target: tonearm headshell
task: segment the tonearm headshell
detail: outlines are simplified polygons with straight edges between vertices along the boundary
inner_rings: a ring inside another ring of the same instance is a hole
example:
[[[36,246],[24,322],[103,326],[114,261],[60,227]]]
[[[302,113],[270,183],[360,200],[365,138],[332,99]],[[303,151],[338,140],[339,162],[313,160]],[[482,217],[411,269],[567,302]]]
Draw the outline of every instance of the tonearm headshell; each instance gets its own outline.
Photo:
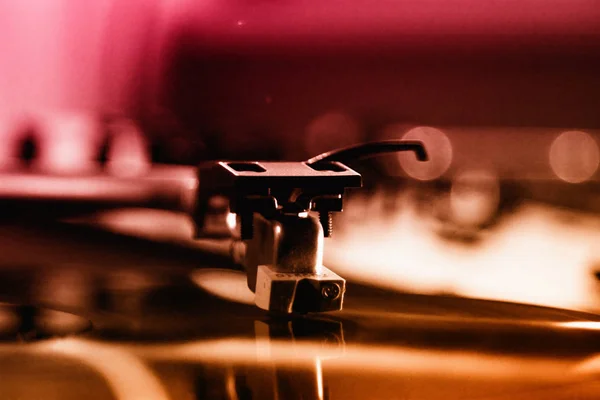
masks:
[[[427,155],[421,142],[413,141],[390,140],[358,145],[326,153],[302,162],[223,161],[211,162],[200,166],[198,172],[199,183],[193,215],[196,228],[196,238],[204,237],[205,218],[208,211],[211,198],[221,196],[228,200],[230,212],[236,214],[240,225],[240,236],[243,253],[241,261],[246,271],[248,286],[255,294],[255,305],[265,310],[286,313],[303,313],[341,310],[346,287],[346,281],[323,265],[323,253],[324,239],[332,234],[332,213],[342,211],[345,192],[348,188],[362,187],[362,176],[347,166],[344,162],[381,153],[413,150],[418,160],[427,161]]]

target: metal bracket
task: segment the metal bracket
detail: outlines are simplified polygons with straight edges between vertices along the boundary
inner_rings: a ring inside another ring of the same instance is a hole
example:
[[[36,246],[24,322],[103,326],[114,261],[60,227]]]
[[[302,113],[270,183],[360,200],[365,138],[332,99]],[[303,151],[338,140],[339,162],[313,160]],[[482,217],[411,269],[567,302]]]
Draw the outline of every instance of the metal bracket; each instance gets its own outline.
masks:
[[[346,286],[345,280],[323,266],[323,241],[332,234],[332,213],[343,211],[343,199],[346,189],[362,187],[361,175],[340,162],[386,152],[413,151],[422,162],[428,158],[422,143],[393,140],[355,146],[323,154],[304,162],[219,161],[201,165],[198,171],[199,186],[193,216],[196,227],[196,237],[204,237],[205,217],[208,213],[210,198],[217,195],[229,199],[229,212],[237,214],[240,225],[240,236],[245,245],[242,260],[247,273],[249,288],[256,294],[255,302],[261,309],[286,313],[324,312],[341,309]],[[318,217],[312,216],[311,212],[318,212]]]

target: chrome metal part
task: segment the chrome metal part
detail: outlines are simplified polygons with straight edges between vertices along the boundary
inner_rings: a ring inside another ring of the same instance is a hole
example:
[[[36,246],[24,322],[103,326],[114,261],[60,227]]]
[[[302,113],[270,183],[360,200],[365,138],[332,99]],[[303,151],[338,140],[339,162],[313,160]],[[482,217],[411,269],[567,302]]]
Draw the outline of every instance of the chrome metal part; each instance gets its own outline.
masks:
[[[266,310],[287,313],[295,312],[300,313],[336,311],[342,309],[346,281],[342,278],[325,267],[321,267],[318,273],[281,273],[269,266],[263,265],[258,267],[255,302],[258,307]]]
[[[247,242],[245,265],[248,275],[248,285],[256,293],[255,302],[258,307],[266,310],[287,313],[297,312],[303,313],[341,310],[345,288],[345,280],[323,266],[323,247],[324,241],[323,230],[317,219],[311,215],[300,216],[296,215],[280,215],[277,220],[268,220],[256,214],[254,221],[256,229],[254,238]],[[331,295],[336,289],[337,287],[337,296],[323,296],[324,291]]]
[[[222,216],[223,222],[229,213],[237,214],[241,241],[231,246],[232,256],[246,267],[248,286],[255,294],[255,304],[264,310],[285,313],[305,313],[341,310],[346,286],[345,280],[323,266],[323,238],[331,236],[333,227],[332,213],[343,211],[343,197],[347,188],[357,188],[362,186],[361,175],[340,162],[387,152],[404,151],[413,151],[422,162],[428,157],[421,143],[396,140],[357,145],[323,154],[304,162],[219,161],[206,164],[200,167],[198,173],[198,191],[193,216],[196,228],[196,237],[206,237],[210,200],[214,196],[221,196],[229,200],[227,213],[220,208],[212,212]]]

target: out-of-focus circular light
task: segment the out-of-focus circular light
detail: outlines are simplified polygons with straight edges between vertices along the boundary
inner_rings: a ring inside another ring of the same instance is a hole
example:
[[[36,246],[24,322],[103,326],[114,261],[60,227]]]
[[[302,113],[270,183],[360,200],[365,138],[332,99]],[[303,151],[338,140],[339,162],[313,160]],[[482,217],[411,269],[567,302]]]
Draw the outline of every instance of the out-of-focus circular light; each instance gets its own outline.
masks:
[[[417,127],[408,131],[403,137],[404,140],[418,140],[423,142],[429,156],[429,160],[425,162],[418,161],[414,154],[406,152],[398,154],[399,162],[406,173],[413,178],[420,180],[431,180],[441,177],[448,169],[452,161],[453,154],[451,142],[444,132],[438,129],[430,127]]]
[[[553,142],[550,149],[549,158],[551,167],[556,176],[567,182],[574,183],[579,183],[588,180],[597,170],[600,160],[600,153],[597,142],[588,133],[580,131],[567,131],[560,134]]]

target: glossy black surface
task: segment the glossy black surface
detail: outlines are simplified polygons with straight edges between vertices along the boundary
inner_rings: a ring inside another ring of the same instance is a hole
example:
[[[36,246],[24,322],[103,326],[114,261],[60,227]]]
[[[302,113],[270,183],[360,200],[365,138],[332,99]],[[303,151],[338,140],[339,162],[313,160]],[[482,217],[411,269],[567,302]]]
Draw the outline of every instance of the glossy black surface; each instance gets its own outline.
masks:
[[[98,390],[93,398],[128,398],[98,365],[107,362],[134,382],[137,376],[126,362],[112,364],[97,354],[140,358],[170,398],[251,398],[310,398],[385,397],[403,387],[413,387],[414,398],[437,398],[441,392],[431,389],[445,387],[449,398],[471,393],[487,393],[503,381],[506,388],[537,387],[535,363],[542,359],[540,372],[545,382],[580,381],[580,375],[570,376],[571,371],[600,350],[600,331],[568,324],[600,320],[597,315],[550,308],[439,295],[433,296],[402,293],[349,282],[344,310],[338,313],[285,317],[267,314],[250,304],[236,303],[207,292],[189,277],[191,272],[206,268],[237,269],[225,256],[171,243],[160,243],[116,234],[89,227],[46,221],[2,225],[0,298],[3,302],[0,335],[5,341],[0,347],[0,375],[12,378],[3,393],[33,398],[26,385],[32,379],[48,387],[49,398],[67,398],[78,393],[81,379],[96,382],[98,372],[110,389]],[[24,319],[31,308],[14,304],[36,305],[48,309],[68,311],[80,324],[66,318],[49,332],[42,322],[33,322],[39,344],[27,343],[15,336],[6,313]],[[467,368],[467,373],[458,373],[444,364],[449,362]],[[41,359],[38,372],[30,370],[30,357]],[[227,275],[233,284],[246,277],[240,272]],[[417,362],[412,373],[411,354],[424,358],[425,365]],[[76,365],[83,362],[96,368],[86,372]],[[471,362],[482,363],[481,377]],[[522,383],[520,368],[527,372]],[[93,323],[91,328],[81,321]],[[549,376],[544,368],[553,370]]]

